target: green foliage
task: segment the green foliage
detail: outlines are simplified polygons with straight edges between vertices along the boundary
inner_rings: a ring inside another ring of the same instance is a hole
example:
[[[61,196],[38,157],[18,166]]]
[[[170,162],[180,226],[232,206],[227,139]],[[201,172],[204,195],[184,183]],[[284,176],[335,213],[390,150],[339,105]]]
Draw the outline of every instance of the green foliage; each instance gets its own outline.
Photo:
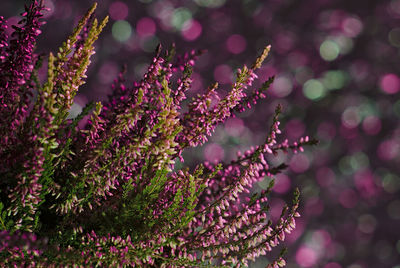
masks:
[[[12,220],[8,220],[8,218],[10,211],[4,210],[4,206],[3,203],[0,202],[0,224],[1,230],[11,230],[14,222]]]

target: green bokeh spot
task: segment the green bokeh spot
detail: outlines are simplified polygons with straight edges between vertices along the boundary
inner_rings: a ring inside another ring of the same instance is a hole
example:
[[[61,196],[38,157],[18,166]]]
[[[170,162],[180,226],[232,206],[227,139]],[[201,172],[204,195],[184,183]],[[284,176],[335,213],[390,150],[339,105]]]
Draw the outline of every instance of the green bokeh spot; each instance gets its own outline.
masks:
[[[306,97],[314,101],[317,101],[324,97],[326,94],[326,90],[323,84],[318,80],[314,79],[309,79],[311,80],[306,81],[303,86],[303,92],[305,96]]]
[[[386,192],[394,194],[395,193],[400,189],[400,178],[396,175],[391,173],[387,173],[383,178],[382,185]]]
[[[333,41],[329,40],[326,40],[321,44],[320,49],[320,54],[322,58],[326,61],[331,61],[335,60],[338,56],[340,52],[340,49],[337,43]]]
[[[343,88],[346,84],[348,80],[348,75],[346,72],[338,70],[331,70],[333,71],[328,71],[323,74],[322,82],[325,88],[329,89],[330,90],[334,90]]]
[[[192,19],[192,15],[191,11],[186,8],[181,7],[176,9],[175,10],[172,16],[171,23],[174,28],[178,30],[180,30],[182,29],[184,24],[191,19]]]
[[[120,42],[124,42],[128,40],[131,37],[132,33],[132,28],[128,21],[120,20],[114,23],[112,27],[112,34],[115,39]]]
[[[350,158],[350,164],[354,172],[355,171],[361,169],[362,169],[369,166],[369,159],[367,155],[361,152],[359,152],[355,154]]]

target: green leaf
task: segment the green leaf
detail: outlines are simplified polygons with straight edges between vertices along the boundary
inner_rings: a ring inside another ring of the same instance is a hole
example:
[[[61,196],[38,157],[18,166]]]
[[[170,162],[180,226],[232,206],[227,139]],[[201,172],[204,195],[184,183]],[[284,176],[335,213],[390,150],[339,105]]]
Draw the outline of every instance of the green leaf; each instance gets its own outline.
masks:
[[[4,205],[1,201],[0,204],[0,230],[10,230],[13,223],[11,220],[7,221],[7,218],[10,211],[9,210],[7,214],[7,210],[2,210],[4,209]]]

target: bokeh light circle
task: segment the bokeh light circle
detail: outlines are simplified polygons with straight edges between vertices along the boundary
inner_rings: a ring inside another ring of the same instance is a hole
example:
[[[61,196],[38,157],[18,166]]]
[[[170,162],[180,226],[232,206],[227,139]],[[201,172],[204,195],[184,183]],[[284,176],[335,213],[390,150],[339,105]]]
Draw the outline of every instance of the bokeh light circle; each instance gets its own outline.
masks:
[[[291,93],[293,88],[293,84],[290,78],[286,76],[282,75],[275,78],[274,82],[271,87],[271,93],[276,96],[280,98],[286,97],[287,96]]]
[[[196,20],[190,19],[192,20],[190,20],[186,22],[181,33],[183,37],[186,41],[194,41],[199,38],[202,32],[202,25]]]
[[[299,266],[302,267],[309,268],[307,267],[312,267],[316,264],[317,260],[317,256],[316,252],[312,249],[306,246],[303,246],[297,251],[296,256],[296,260]]]
[[[184,7],[180,7],[180,8],[175,9],[172,14],[170,24],[177,30],[182,30],[185,25],[186,22],[191,20],[192,18],[192,14],[190,10]]]
[[[342,115],[341,120],[342,118],[342,123],[345,127],[349,128],[353,128],[357,127],[360,122],[361,122],[361,118],[358,111],[357,107],[355,107],[351,106],[351,107],[346,108]]]
[[[112,26],[112,34],[115,39],[120,42],[126,42],[131,37],[132,33],[132,28],[129,22],[128,22],[124,20],[118,20],[120,21],[116,21]]]
[[[350,18],[346,18],[342,23],[343,31],[346,35],[346,36],[354,38],[355,37],[362,31],[363,27],[363,25],[361,21],[357,18],[353,17],[348,17]]]
[[[339,55],[340,51],[340,49],[337,43],[331,40],[326,40],[321,44],[320,49],[320,54],[322,58],[326,61],[332,61],[336,59]]]
[[[153,19],[152,19],[148,17],[145,17],[138,20],[136,27],[136,31],[139,36],[144,37],[154,35],[156,31],[156,25]]]
[[[311,100],[317,101],[324,97],[326,94],[326,90],[323,84],[318,80],[314,79],[309,79],[311,80],[306,81],[303,86],[303,90],[304,96]]]
[[[400,91],[400,81],[399,77],[395,74],[391,73],[388,74],[386,74],[381,77],[379,84],[382,91],[388,94],[394,94]]]
[[[245,39],[242,35],[236,34],[234,34],[229,37],[226,42],[226,46],[229,52],[230,52],[233,54],[239,54],[243,52],[246,49],[247,43]]]
[[[367,116],[363,121],[362,126],[365,133],[372,136],[375,135],[376,135],[381,131],[382,125],[380,118],[375,116]]]
[[[114,20],[124,20],[128,17],[129,9],[126,3],[120,1],[116,1],[112,3],[111,2],[109,9],[108,8],[109,16]]]

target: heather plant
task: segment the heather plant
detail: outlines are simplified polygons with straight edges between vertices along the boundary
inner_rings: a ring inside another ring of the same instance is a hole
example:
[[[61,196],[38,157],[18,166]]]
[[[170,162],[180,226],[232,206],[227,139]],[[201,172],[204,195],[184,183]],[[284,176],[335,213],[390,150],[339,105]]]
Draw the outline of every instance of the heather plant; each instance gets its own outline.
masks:
[[[248,261],[272,251],[295,227],[295,218],[299,216],[299,190],[295,192],[292,204],[284,207],[280,217],[274,224],[268,217],[268,197],[273,186],[273,179],[266,190],[251,195],[252,186],[266,176],[271,177],[288,167],[285,163],[275,166],[269,164],[267,156],[274,156],[280,151],[303,151],[303,146],[316,144],[316,140],[304,137],[291,144],[285,139],[278,143],[280,104],[276,108],[269,131],[264,143],[251,148],[229,163],[202,163],[193,168],[178,169],[175,165],[176,158],[183,162],[183,150],[204,144],[218,124],[254,105],[258,99],[266,97],[265,92],[273,81],[271,77],[257,89],[250,89],[260,67],[270,51],[270,46],[266,47],[250,68],[245,66],[237,71],[236,80],[228,94],[220,96],[217,83],[209,87],[206,93],[186,102],[186,92],[190,90],[192,67],[200,52],[194,51],[175,58],[174,47],[164,52],[159,45],[154,58],[142,80],[128,87],[122,71],[112,86],[113,91],[106,102],[88,103],[76,118],[68,117],[75,95],[84,81],[91,56],[95,53],[93,45],[107,22],[107,17],[100,22],[94,16],[95,4],[86,14],[56,54],[50,53],[47,58],[34,53],[35,41],[40,31],[43,2],[31,1],[18,26],[13,26],[14,30],[11,36],[7,35],[5,20],[0,16],[0,200],[0,262],[4,265],[35,267],[75,266],[204,267],[248,266]],[[47,79],[43,84],[38,77],[38,71],[47,59]],[[268,267],[283,267],[285,263],[282,252]]]

